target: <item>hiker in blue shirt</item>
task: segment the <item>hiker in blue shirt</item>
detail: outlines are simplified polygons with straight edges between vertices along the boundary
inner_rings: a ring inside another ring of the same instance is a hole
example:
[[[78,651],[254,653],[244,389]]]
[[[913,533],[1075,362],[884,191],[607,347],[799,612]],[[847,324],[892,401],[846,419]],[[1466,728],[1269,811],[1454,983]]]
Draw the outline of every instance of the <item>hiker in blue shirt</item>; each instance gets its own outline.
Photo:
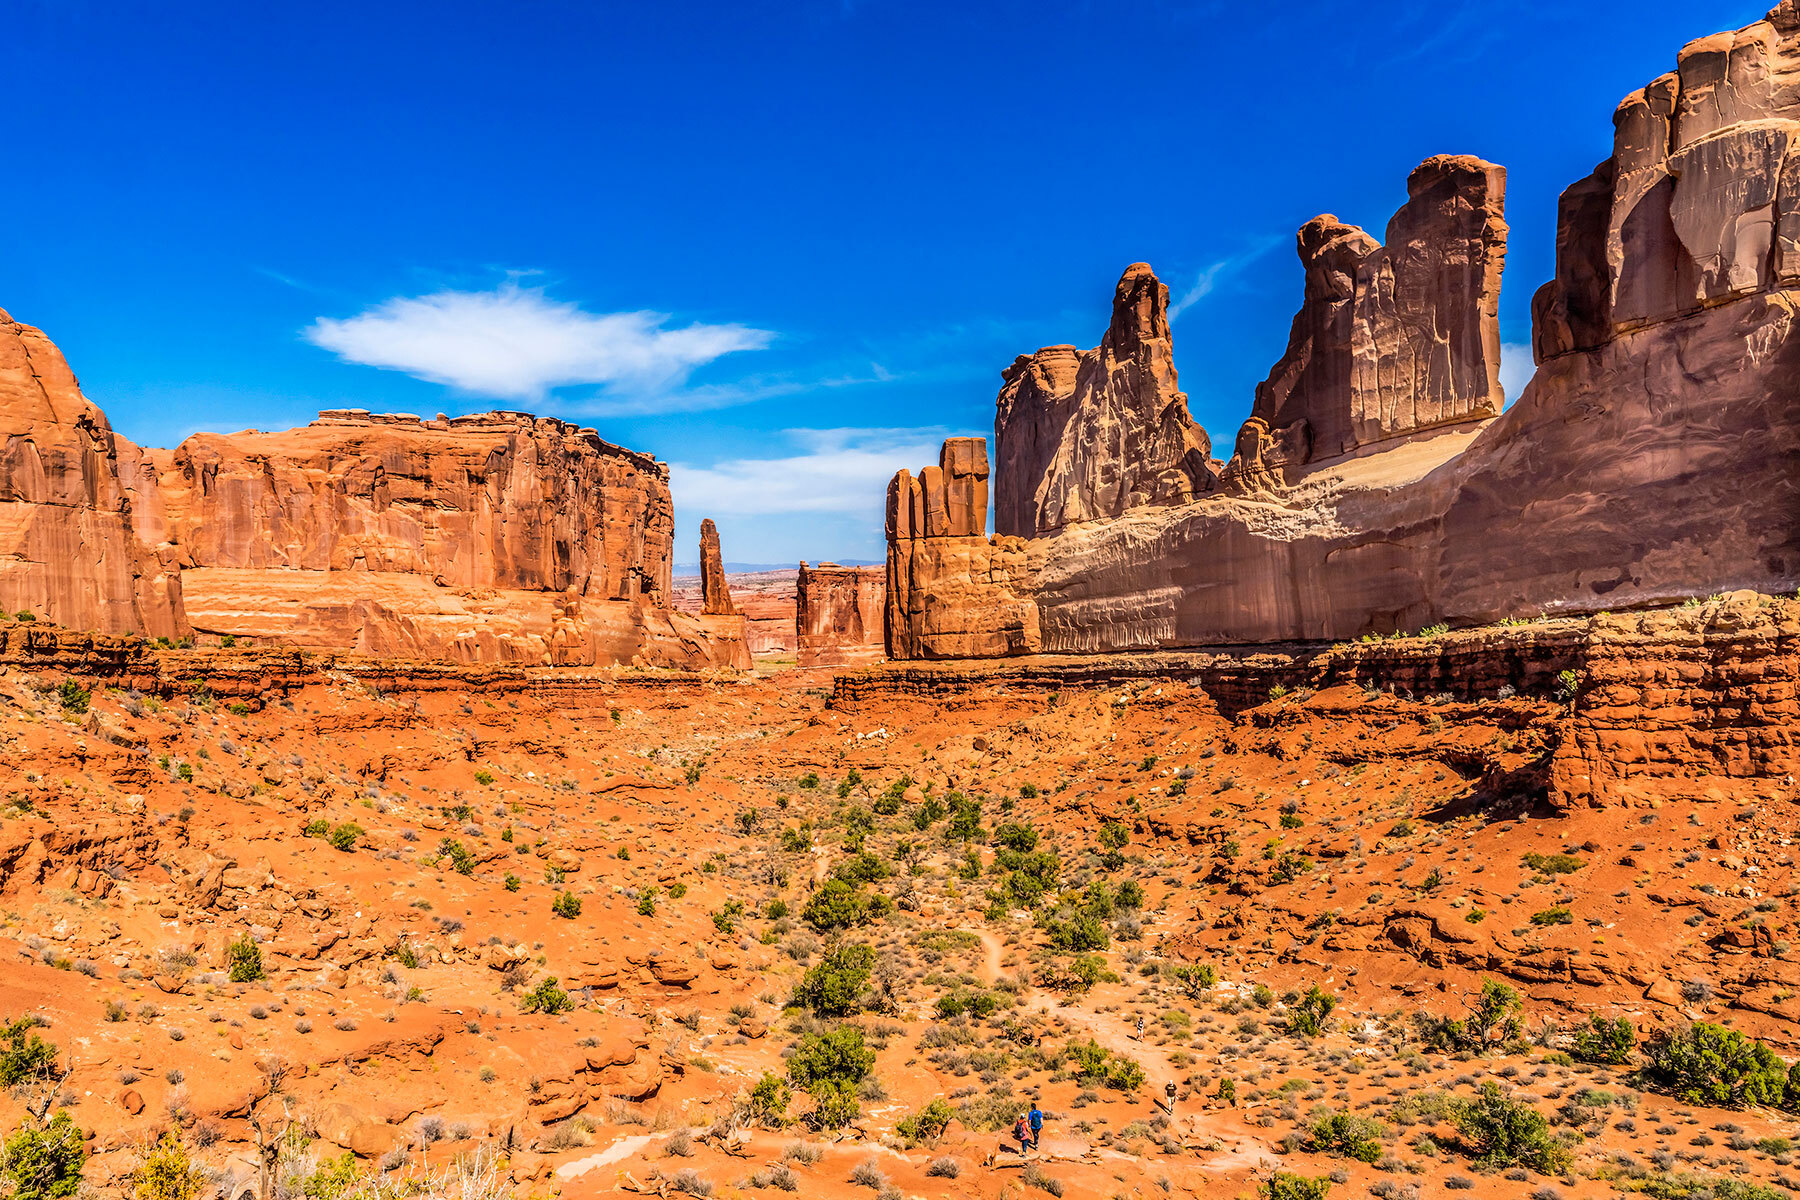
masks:
[[[1036,1150],[1040,1137],[1044,1119],[1044,1115],[1040,1110],[1036,1101],[1034,1100],[1028,1115],[1028,1123],[1031,1136],[1031,1147]]]

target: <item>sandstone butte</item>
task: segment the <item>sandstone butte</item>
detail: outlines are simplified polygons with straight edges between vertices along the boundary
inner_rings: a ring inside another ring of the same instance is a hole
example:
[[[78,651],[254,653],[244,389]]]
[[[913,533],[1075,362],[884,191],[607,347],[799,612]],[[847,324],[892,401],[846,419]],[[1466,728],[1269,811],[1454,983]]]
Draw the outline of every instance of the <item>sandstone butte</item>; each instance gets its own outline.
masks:
[[[0,1009],[0,1196],[116,1195],[175,1200],[693,1196],[1156,1197],[1780,1200],[1792,1194],[1800,1109],[1800,598],[1795,597],[1792,119],[1800,96],[1800,15],[1790,1],[1747,29],[1700,40],[1618,111],[1616,154],[1562,197],[1557,276],[1535,299],[1538,377],[1508,406],[1498,389],[1494,304],[1506,233],[1499,168],[1465,157],[1427,159],[1382,240],[1322,216],[1298,234],[1305,284],[1290,336],[1222,462],[1180,396],[1161,283],[1129,268],[1098,348],[1041,350],[1006,371],[993,442],[961,438],[889,489],[889,564],[727,579],[710,522],[689,596],[670,577],[671,505],[662,465],[563,424],[511,413],[440,422],[336,412],[288,434],[205,435],[163,452],[116,437],[41,333],[0,325],[0,601]],[[726,675],[709,669],[747,649],[746,616],[780,626],[805,666]],[[1029,1155],[1005,1137],[1033,1101],[1049,1119]]]
[[[1742,588],[1791,593],[1800,577],[1800,202],[1795,191],[1800,113],[1800,15],[1785,3],[1752,27],[1690,43],[1667,73],[1619,105],[1613,155],[1563,194],[1558,215],[1556,276],[1533,299],[1535,377],[1508,407],[1499,382],[1498,294],[1507,241],[1504,170],[1475,158],[1440,154],[1417,167],[1382,241],[1327,214],[1305,223],[1295,239],[1305,282],[1287,347],[1256,394],[1226,462],[1210,459],[1208,436],[1191,421],[1173,363],[1166,290],[1143,263],[1125,269],[1110,325],[1096,350],[1050,346],[1007,367],[995,417],[994,537],[979,520],[940,520],[954,479],[988,485],[986,448],[964,438],[916,479],[902,471],[889,488],[888,650],[897,659],[1092,653],[1357,637],[1660,604]]]
[[[172,451],[140,448],[113,433],[103,413],[85,398],[61,354],[41,332],[0,313],[0,427],[7,435],[0,463],[0,609],[28,612],[73,627],[173,638],[195,632],[378,655],[574,665],[749,666],[742,621],[729,606],[692,618],[669,607],[673,512],[666,465],[561,421],[511,412],[431,420],[342,409],[286,433],[196,434]]]

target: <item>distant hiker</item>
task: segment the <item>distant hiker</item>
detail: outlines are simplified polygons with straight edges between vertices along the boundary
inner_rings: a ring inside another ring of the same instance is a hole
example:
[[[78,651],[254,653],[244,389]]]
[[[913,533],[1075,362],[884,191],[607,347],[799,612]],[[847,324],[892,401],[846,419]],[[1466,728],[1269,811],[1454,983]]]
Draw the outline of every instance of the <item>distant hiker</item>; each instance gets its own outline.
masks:
[[[1028,1114],[1027,1121],[1031,1137],[1030,1142],[1032,1149],[1037,1149],[1044,1120],[1044,1116],[1035,1099]]]
[[[1137,1040],[1141,1040],[1144,1034],[1145,1022],[1144,1016],[1140,1015],[1137,1022],[1136,1035]]]
[[[1026,1117],[1022,1115],[1016,1119],[1012,1135],[1019,1145],[1018,1153],[1023,1157],[1032,1146],[1033,1141]]]

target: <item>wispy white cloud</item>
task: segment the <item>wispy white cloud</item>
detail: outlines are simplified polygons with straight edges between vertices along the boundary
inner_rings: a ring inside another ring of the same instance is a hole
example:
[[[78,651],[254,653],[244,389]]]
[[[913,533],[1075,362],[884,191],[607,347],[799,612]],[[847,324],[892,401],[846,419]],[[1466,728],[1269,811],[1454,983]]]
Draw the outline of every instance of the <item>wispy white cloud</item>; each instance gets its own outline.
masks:
[[[415,297],[395,297],[347,319],[320,318],[304,332],[308,340],[350,362],[393,370],[483,396],[540,402],[552,388],[593,383],[648,405],[645,411],[662,411],[653,403],[657,393],[681,388],[693,370],[730,353],[767,348],[776,334],[738,324],[695,324],[669,329],[669,315],[645,311],[596,314],[546,296],[545,291],[510,281],[491,291],[443,291]]]
[[[1527,344],[1505,343],[1502,348],[1499,376],[1506,398],[1509,403],[1520,396],[1535,373],[1535,366],[1531,347]]]
[[[884,502],[886,482],[901,468],[914,470],[936,462],[943,439],[954,434],[942,428],[894,429],[787,429],[781,434],[794,448],[794,453],[779,457],[729,459],[705,467],[675,461],[671,466],[671,488],[678,510],[706,515],[857,514],[877,511]]]
[[[1254,240],[1241,252],[1213,262],[1200,272],[1193,285],[1170,305],[1168,316],[1172,322],[1189,308],[1211,294],[1220,281],[1251,263],[1282,242],[1283,238],[1273,235],[1264,235]]]

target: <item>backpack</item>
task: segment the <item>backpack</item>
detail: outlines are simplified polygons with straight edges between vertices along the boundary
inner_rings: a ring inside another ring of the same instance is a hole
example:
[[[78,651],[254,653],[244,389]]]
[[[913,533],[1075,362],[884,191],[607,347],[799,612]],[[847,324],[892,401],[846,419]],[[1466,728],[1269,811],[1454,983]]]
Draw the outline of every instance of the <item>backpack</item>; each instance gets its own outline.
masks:
[[[1029,1140],[1025,1118],[1021,1116],[1016,1121],[1013,1133],[1014,1139],[1021,1142]]]

